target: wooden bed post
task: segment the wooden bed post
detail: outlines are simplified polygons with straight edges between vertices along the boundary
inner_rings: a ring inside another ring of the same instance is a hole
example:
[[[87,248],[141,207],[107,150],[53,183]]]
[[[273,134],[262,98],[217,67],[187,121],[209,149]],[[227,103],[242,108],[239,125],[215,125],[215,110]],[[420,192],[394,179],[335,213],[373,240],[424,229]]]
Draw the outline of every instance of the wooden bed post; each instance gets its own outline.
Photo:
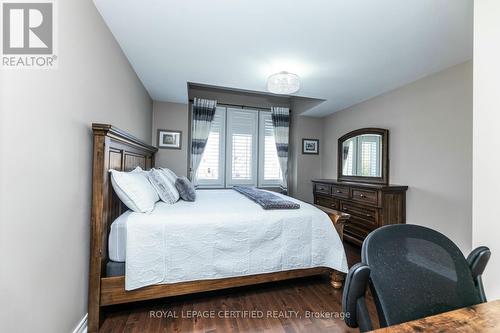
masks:
[[[92,199],[91,218],[89,274],[88,301],[88,333],[97,333],[102,319],[102,287],[101,280],[105,275],[105,266],[108,259],[107,249],[109,228],[112,221],[123,212],[123,205],[113,192],[108,171],[112,169],[123,171],[129,171],[138,166],[147,170],[154,166],[154,155],[158,149],[108,124],[93,124],[93,148]]]
[[[325,212],[330,218],[339,235],[341,241],[343,241],[344,231],[344,227],[350,218],[350,214],[348,214],[332,209],[317,205],[314,205],[319,209]],[[342,288],[345,278],[346,274],[334,270],[330,275],[330,283],[333,288],[338,289]]]
[[[88,292],[88,333],[98,332],[101,317],[100,296],[100,280],[103,269],[102,265],[103,229],[104,222],[103,218],[105,203],[104,186],[106,175],[102,173],[105,173],[109,164],[105,157],[109,155],[105,153],[107,139],[104,132],[98,131],[94,128],[93,145],[94,152],[93,163],[92,190],[91,232],[90,235],[91,242],[90,247],[89,287]]]
[[[345,279],[345,274],[334,270],[330,275],[330,283],[333,288],[338,289],[342,288],[344,279]]]

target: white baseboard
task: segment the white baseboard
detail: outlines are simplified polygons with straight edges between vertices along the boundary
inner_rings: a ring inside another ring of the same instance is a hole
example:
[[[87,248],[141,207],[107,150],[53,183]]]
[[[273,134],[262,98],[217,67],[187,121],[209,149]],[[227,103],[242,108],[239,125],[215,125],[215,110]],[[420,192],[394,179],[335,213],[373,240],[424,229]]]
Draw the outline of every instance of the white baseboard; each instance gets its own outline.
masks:
[[[87,333],[87,326],[88,314],[85,314],[76,327],[73,331],[72,333]]]

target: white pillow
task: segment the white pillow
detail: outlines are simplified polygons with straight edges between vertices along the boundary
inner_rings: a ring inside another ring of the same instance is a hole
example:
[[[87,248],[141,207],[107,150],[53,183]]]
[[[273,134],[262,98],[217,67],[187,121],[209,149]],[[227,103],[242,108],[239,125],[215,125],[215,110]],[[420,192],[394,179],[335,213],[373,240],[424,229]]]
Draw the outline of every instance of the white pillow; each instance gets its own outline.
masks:
[[[128,208],[135,212],[139,212],[143,213],[152,211],[156,202],[159,200],[159,196],[149,181],[147,177],[148,172],[144,171],[140,168],[137,168],[131,172],[122,172],[114,170],[110,170],[111,176],[111,181],[113,188],[120,199]]]
[[[176,177],[172,183],[172,175],[166,172],[162,169],[153,169],[149,172],[148,177],[150,182],[158,194],[161,200],[167,203],[172,204],[178,201],[180,196],[175,184]]]
[[[144,170],[139,166],[138,166],[133,170],[129,172],[134,172],[143,173],[147,178],[147,175],[149,171]]]

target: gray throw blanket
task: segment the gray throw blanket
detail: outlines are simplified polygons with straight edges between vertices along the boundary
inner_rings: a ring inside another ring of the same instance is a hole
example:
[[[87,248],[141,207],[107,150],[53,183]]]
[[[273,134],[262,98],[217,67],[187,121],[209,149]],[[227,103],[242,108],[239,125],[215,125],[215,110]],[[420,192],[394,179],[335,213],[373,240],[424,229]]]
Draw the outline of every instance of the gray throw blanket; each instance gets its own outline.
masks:
[[[234,186],[233,189],[238,192],[244,195],[258,204],[262,206],[264,210],[277,209],[300,209],[300,204],[284,199],[279,196],[266,191],[260,190],[255,188],[240,186]]]

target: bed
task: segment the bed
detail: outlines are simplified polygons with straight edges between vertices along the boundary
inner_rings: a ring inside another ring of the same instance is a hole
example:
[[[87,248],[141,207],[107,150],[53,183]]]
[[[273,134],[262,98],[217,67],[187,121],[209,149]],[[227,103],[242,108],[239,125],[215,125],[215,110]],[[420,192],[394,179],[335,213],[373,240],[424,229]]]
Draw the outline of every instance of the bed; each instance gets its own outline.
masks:
[[[129,212],[113,191],[108,174],[109,169],[129,171],[138,166],[147,170],[154,166],[154,157],[157,149],[110,125],[93,124],[94,147],[93,164],[93,184],[89,286],[89,332],[97,332],[105,307],[111,305],[236,287],[322,274],[330,274],[333,287],[340,288],[347,265],[342,243],[328,216],[313,206],[287,197],[291,201],[300,202],[301,208],[296,210],[265,210],[238,192],[231,190],[198,190],[196,202],[178,202],[172,206],[158,201],[153,212],[146,214]]]

